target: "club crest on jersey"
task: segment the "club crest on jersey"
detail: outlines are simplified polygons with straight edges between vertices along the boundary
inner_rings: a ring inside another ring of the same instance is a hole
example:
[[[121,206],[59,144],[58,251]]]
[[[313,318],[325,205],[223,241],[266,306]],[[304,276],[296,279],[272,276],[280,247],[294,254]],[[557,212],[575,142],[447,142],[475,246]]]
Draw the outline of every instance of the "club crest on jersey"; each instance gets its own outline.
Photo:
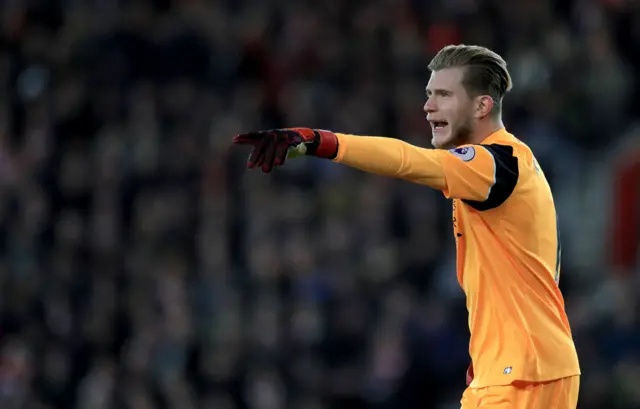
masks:
[[[453,149],[450,150],[451,153],[456,156],[462,160],[466,162],[471,161],[475,156],[475,151],[474,147],[470,146],[466,147],[461,147]]]

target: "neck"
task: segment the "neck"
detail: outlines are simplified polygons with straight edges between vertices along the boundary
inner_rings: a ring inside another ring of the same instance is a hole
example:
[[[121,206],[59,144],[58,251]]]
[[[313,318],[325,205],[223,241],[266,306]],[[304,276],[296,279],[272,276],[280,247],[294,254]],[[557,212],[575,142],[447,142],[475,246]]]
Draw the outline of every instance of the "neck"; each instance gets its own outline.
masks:
[[[504,127],[504,125],[501,118],[498,118],[485,121],[480,121],[477,125],[475,131],[472,135],[470,139],[472,144],[480,144],[487,138],[491,135]]]

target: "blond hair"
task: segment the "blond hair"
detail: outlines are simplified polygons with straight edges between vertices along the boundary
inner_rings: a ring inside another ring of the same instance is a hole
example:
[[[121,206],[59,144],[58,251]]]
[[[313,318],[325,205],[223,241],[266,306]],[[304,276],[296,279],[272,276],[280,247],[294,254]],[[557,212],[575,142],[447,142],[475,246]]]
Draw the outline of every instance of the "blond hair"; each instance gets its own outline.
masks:
[[[463,45],[450,45],[441,49],[431,61],[428,67],[431,71],[438,71],[444,69],[458,67],[465,68],[463,80],[463,85],[468,94],[473,97],[480,95],[489,95],[494,101],[493,113],[501,113],[502,101],[507,92],[511,91],[512,81],[505,60],[498,54],[486,47],[461,44]]]

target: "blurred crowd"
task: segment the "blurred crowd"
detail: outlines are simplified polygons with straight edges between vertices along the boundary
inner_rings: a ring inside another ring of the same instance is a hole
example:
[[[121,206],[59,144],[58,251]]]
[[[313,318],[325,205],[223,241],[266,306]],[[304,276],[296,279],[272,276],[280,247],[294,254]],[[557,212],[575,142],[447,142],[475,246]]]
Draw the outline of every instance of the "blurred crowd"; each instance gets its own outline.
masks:
[[[247,151],[229,148],[230,137],[242,131],[285,126],[309,126],[367,135],[394,136],[426,147],[430,138],[422,107],[430,57],[443,45],[461,42],[489,46],[507,58],[515,86],[505,102],[507,127],[532,146],[552,184],[561,217],[566,252],[561,282],[583,369],[580,409],[639,409],[640,405],[640,274],[637,257],[613,264],[607,255],[608,225],[597,227],[592,220],[608,220],[610,181],[590,175],[615,174],[613,153],[635,121],[640,100],[640,3],[628,0],[331,0],[315,1],[255,0],[25,0],[0,2],[0,403],[1,409],[458,409],[468,362],[465,300],[456,282],[449,204],[438,191],[369,175],[317,160],[292,160],[271,175],[243,171]],[[626,153],[638,148],[640,137],[632,132]],[[622,236],[617,241],[636,245],[639,237]],[[639,185],[637,174],[622,193]]]

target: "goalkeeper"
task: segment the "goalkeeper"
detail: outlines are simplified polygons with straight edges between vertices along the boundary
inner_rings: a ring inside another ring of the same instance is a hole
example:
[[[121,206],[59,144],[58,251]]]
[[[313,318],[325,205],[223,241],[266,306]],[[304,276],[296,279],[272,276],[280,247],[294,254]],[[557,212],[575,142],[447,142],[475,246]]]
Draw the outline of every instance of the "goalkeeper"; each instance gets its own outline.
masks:
[[[501,103],[511,87],[511,80],[504,60],[491,50],[476,46],[458,45],[444,47],[430,62],[431,75],[426,91],[425,111],[432,128],[432,145],[439,149],[423,149],[393,138],[357,136],[305,128],[290,128],[255,132],[236,136],[233,143],[254,146],[248,161],[248,168],[260,167],[265,173],[284,164],[289,153],[325,158],[363,171],[402,179],[440,190],[453,201],[453,227],[457,253],[457,278],[466,295],[469,316],[471,364],[467,373],[467,387],[461,401],[463,409],[519,408],[526,409],[576,409],[578,398],[580,368],[561,292],[558,287],[562,251],[553,197],[545,176],[530,149],[505,129],[501,119]]]

